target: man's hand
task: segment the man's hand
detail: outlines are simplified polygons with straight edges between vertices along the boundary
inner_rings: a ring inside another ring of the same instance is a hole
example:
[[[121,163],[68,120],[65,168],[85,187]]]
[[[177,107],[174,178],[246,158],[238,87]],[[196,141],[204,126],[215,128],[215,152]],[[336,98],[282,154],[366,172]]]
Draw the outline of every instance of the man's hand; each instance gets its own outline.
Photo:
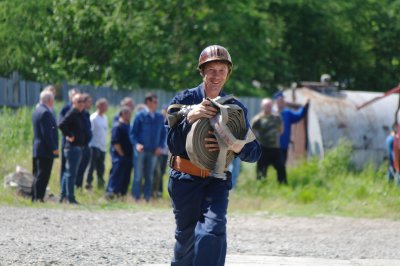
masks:
[[[59,154],[59,150],[57,149],[58,150],[53,150],[53,155],[54,155],[58,156]]]
[[[217,108],[213,107],[211,102],[205,99],[203,99],[203,100],[200,104],[194,105],[192,106],[192,110],[188,113],[187,117],[187,121],[191,124],[192,124],[196,121],[201,118],[211,118],[215,116],[217,114],[218,110]]]
[[[121,146],[119,143],[116,143],[113,145],[115,149],[119,156],[123,157],[125,156]]]
[[[144,148],[142,144],[137,143],[136,146],[137,153],[138,151],[140,153],[144,151]]]
[[[66,140],[72,143],[73,141],[74,143],[75,137],[76,136],[70,136],[72,137],[66,136]]]
[[[205,146],[210,152],[215,151],[219,151],[219,145],[217,140],[213,131],[208,131],[209,135],[211,135],[211,137],[205,138]]]
[[[158,147],[158,149],[157,147],[154,153],[156,156],[160,156],[161,154],[162,149]]]

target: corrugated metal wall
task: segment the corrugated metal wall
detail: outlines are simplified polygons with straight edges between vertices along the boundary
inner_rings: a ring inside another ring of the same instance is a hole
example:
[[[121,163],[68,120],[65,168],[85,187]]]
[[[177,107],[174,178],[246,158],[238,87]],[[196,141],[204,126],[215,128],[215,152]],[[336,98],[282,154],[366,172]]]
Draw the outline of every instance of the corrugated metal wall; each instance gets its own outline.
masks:
[[[295,89],[295,95],[297,102],[304,103],[308,97],[310,100],[310,106],[308,114],[308,126],[307,130],[308,144],[308,154],[323,157],[326,151],[336,146],[341,139],[346,139],[351,141],[353,150],[352,159],[356,166],[360,168],[371,161],[377,165],[383,162],[386,155],[386,149],[385,140],[390,132],[398,102],[398,94],[388,96],[360,110],[355,109],[357,106],[373,98],[384,95],[383,93],[354,91],[338,91],[337,93],[328,95],[307,89]],[[293,93],[287,90],[285,93],[287,100],[293,100]],[[292,135],[292,139],[296,138]]]

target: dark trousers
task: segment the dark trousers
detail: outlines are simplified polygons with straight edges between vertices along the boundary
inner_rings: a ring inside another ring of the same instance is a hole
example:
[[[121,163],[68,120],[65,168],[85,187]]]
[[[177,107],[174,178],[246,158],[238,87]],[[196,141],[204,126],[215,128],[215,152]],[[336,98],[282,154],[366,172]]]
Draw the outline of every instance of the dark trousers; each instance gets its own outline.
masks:
[[[39,201],[43,201],[48,183],[49,181],[54,158],[35,157],[37,158],[33,158],[33,174],[34,178],[32,188],[32,201],[39,200]]]
[[[288,149],[285,149],[281,148],[281,151],[284,165],[286,165],[287,160],[288,156]]]
[[[87,184],[90,185],[93,181],[93,174],[96,169],[97,175],[97,186],[100,188],[104,187],[104,183],[105,183],[104,179],[105,165],[105,152],[104,152],[99,149],[95,147],[91,147],[91,157],[90,164],[87,177]]]
[[[126,195],[129,186],[132,167],[132,157],[118,157],[120,156],[112,158],[112,166],[110,171],[110,175],[107,187],[106,192],[110,194]]]
[[[60,175],[60,184],[62,183],[62,179],[65,171],[66,165],[66,158],[64,152],[63,153],[65,146],[65,138],[64,135],[62,140],[61,147],[61,158]]]
[[[168,159],[168,155],[164,154],[158,156],[154,172],[153,187],[153,192],[156,193],[162,193],[163,191],[163,177],[165,173],[167,165]]]
[[[226,216],[227,212],[229,191],[232,185],[230,176],[227,180],[212,178],[203,179],[195,177],[191,180],[182,178],[170,177],[168,187],[168,191],[172,201],[176,223],[174,255],[171,265],[176,266],[185,266],[189,265],[204,266],[214,265],[215,266],[223,266],[225,262],[225,258],[227,249],[226,228]]]
[[[85,172],[89,164],[91,155],[91,150],[88,146],[84,146],[82,149],[81,161],[80,162],[77,175],[76,177],[75,184],[78,187],[82,187],[82,185],[84,177]]]
[[[258,161],[257,162],[257,179],[259,180],[263,178],[266,178],[267,174],[267,170],[270,165],[274,167],[277,172],[278,180],[279,183],[283,184],[287,184],[286,174],[286,170],[284,160],[282,153],[282,150],[279,148],[271,148],[261,147],[262,151],[262,153]]]

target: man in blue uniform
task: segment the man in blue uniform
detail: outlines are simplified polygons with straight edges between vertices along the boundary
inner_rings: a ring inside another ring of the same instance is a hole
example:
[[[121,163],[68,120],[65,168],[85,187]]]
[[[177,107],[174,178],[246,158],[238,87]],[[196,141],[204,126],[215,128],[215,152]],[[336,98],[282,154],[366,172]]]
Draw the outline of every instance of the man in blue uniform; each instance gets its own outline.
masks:
[[[200,55],[198,66],[203,82],[195,88],[186,90],[176,95],[170,104],[179,104],[191,106],[179,121],[168,128],[167,143],[172,156],[168,191],[172,201],[176,223],[174,256],[171,265],[224,265],[227,248],[226,231],[226,219],[229,191],[232,185],[230,172],[225,172],[225,178],[217,178],[210,175],[210,170],[199,168],[190,161],[185,145],[188,134],[194,122],[201,118],[212,118],[217,114],[217,110],[206,97],[214,99],[218,96],[224,96],[222,89],[232,70],[232,63],[230,55],[224,47],[217,45],[213,45],[204,49]],[[242,161],[251,162],[256,162],[260,155],[261,151],[259,144],[255,140],[233,150]],[[205,147],[210,151],[219,151],[219,145],[214,137],[205,138]],[[234,99],[227,102],[241,107],[245,114],[247,128],[251,127],[247,118],[247,109],[238,101]]]
[[[154,170],[157,158],[160,154],[165,145],[165,135],[164,118],[161,113],[157,112],[158,100],[156,94],[152,93],[146,94],[144,102],[146,106],[145,110],[138,112],[135,117],[130,133],[130,139],[134,149],[135,157],[134,178],[132,189],[132,194],[135,200],[139,200],[141,196],[142,186],[142,178],[144,178],[143,196],[146,201],[149,201],[152,195],[152,191]]]
[[[282,119],[283,125],[283,131],[280,137],[280,146],[282,151],[283,161],[285,165],[286,163],[288,154],[288,150],[290,142],[291,132],[291,125],[300,122],[302,118],[304,118],[307,113],[309,105],[309,100],[307,100],[306,104],[295,111],[290,109],[286,107],[286,103],[285,103],[283,94],[280,90],[273,95],[273,99],[276,100],[277,105]]]
[[[40,102],[36,108],[32,116],[32,120],[34,136],[33,143],[33,175],[34,177],[32,189],[32,201],[39,201],[43,202],[47,185],[48,185],[54,158],[58,156],[58,136],[57,125],[52,110],[54,103],[54,95],[49,91],[43,90],[40,95]]]
[[[107,187],[106,192],[106,198],[109,200],[113,199],[116,196],[124,196],[126,195],[129,184],[132,167],[132,146],[130,142],[129,135],[131,114],[131,110],[127,107],[123,107],[119,114],[119,118],[118,122],[114,123],[112,130],[111,143],[111,149],[112,167],[110,172],[110,176]]]

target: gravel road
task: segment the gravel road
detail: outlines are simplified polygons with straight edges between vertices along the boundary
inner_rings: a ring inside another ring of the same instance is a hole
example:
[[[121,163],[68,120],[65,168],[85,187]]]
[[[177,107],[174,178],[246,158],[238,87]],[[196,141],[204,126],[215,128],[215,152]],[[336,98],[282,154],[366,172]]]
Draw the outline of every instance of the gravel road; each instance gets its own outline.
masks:
[[[174,242],[174,222],[171,210],[163,210],[136,212],[124,210],[112,211],[91,211],[81,207],[67,207],[59,209],[0,207],[0,265],[137,265],[153,263],[169,263]],[[230,214],[228,218],[228,255],[261,255],[291,257],[301,256],[323,258],[350,259],[400,259],[400,221],[381,219],[359,219],[336,217],[301,218],[295,217],[275,217],[256,215]]]

